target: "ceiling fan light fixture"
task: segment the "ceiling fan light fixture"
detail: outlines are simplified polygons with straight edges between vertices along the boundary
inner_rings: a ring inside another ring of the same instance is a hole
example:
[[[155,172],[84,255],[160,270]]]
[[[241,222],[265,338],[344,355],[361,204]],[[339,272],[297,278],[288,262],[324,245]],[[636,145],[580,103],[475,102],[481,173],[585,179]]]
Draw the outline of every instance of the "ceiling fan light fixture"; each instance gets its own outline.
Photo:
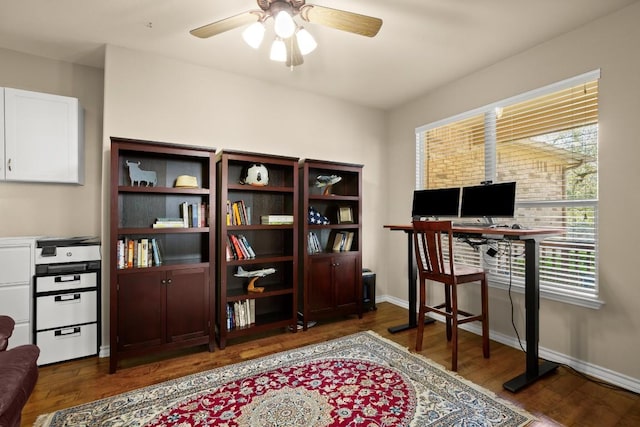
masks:
[[[296,25],[293,19],[289,13],[283,10],[279,11],[275,17],[274,28],[275,32],[280,38],[285,39],[290,37],[295,33]]]
[[[287,58],[287,53],[285,44],[282,39],[277,37],[274,41],[271,47],[270,54],[270,59],[277,62],[285,62]]]
[[[300,26],[296,32],[296,37],[299,47],[300,51],[302,55],[306,55],[314,51],[317,47],[317,43],[314,38],[307,30]]]
[[[258,49],[262,42],[264,37],[265,31],[265,27],[263,23],[258,21],[252,24],[243,31],[242,36],[245,42],[254,49]]]

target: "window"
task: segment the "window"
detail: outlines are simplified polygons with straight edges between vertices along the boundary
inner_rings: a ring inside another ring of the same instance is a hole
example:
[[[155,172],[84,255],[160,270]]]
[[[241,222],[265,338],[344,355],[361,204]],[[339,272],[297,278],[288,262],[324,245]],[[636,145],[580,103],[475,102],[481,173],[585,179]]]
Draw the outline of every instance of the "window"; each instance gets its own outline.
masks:
[[[515,218],[497,219],[499,223],[518,223],[528,227],[551,227],[564,229],[566,234],[544,240],[540,248],[540,284],[542,295],[592,307],[598,307],[597,254],[598,177],[598,70],[574,78],[416,129],[416,189],[477,185],[484,181],[502,182],[517,181]],[[524,280],[524,247],[520,242],[489,242],[489,247],[475,248],[460,242],[456,243],[456,261],[485,266],[492,285],[523,287]]]

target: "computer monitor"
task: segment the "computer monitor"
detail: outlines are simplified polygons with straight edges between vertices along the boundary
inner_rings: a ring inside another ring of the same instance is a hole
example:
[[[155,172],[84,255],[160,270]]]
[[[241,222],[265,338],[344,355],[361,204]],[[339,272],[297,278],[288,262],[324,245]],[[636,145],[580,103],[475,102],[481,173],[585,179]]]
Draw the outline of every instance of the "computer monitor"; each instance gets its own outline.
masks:
[[[460,187],[453,188],[430,189],[420,190],[415,190],[413,195],[412,214],[412,218],[417,219],[425,217],[458,217],[460,194]]]
[[[474,217],[484,218],[490,223],[492,223],[492,218],[513,218],[515,214],[515,204],[516,182],[506,182],[493,184],[463,187],[460,210],[460,216],[465,218]]]

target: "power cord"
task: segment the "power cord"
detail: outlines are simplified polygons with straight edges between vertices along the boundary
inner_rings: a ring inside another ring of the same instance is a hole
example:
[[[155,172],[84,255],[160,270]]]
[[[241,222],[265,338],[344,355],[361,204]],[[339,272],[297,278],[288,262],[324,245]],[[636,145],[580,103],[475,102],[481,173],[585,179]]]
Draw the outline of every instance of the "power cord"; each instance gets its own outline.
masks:
[[[522,343],[521,338],[517,329],[515,322],[514,304],[512,294],[513,273],[512,268],[512,256],[513,250],[511,241],[507,240],[508,250],[508,271],[509,275],[508,288],[508,296],[510,301],[511,309],[511,322],[518,341],[519,346],[524,353],[527,353]]]
[[[571,373],[593,383],[612,390],[624,392],[637,396],[640,395],[640,393],[635,392],[616,385],[611,384],[591,377],[579,371],[567,364],[549,361],[563,367]],[[512,281],[513,277],[512,268],[512,243],[510,240],[506,240],[509,250],[508,249],[509,267],[509,279],[508,294],[511,306],[511,322],[520,347],[523,352],[526,353],[514,320],[514,304],[512,296]],[[548,361],[547,359],[539,358],[541,360]],[[521,256],[521,254],[515,256]]]

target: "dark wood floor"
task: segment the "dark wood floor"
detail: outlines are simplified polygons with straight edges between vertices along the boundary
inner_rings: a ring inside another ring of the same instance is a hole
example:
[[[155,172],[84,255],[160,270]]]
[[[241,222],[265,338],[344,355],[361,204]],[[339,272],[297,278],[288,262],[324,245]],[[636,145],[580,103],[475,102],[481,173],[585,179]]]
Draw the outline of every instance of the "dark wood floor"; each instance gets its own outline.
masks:
[[[324,341],[359,331],[371,330],[408,348],[413,348],[416,336],[415,329],[390,335],[388,327],[406,323],[408,311],[388,303],[378,304],[378,311],[366,312],[362,319],[355,317],[322,322],[305,332],[292,333],[275,331],[268,336],[233,342],[224,349],[210,353],[206,351],[185,351],[170,358],[149,361],[145,364],[128,362],[113,375],[108,375],[108,358],[90,358],[41,367],[38,383],[23,413],[23,426],[31,426],[39,414],[46,413],[193,373],[305,345]],[[586,379],[561,366],[557,372],[515,394],[502,389],[502,383],[524,371],[524,353],[492,341],[491,359],[483,359],[480,337],[461,330],[458,373],[465,378],[494,392],[528,411],[540,419],[532,425],[541,426],[640,426],[640,397],[632,393],[609,389]],[[445,340],[443,324],[437,323],[425,327],[425,336],[422,354],[445,366],[450,366],[450,347]]]

